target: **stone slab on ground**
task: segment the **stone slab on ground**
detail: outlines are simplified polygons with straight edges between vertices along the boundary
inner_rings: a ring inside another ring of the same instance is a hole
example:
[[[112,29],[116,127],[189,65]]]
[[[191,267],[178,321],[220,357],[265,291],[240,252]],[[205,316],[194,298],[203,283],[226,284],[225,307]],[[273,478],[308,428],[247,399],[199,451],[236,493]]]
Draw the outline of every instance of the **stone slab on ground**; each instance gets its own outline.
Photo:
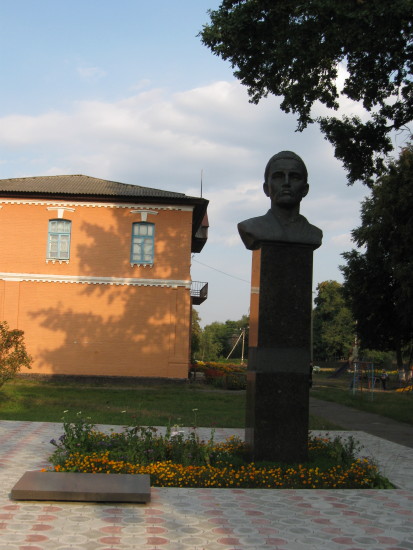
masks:
[[[20,479],[11,490],[11,498],[15,500],[78,501],[85,502],[115,502],[146,503],[150,501],[150,475],[112,474],[98,473],[94,474],[86,473],[26,471]]]

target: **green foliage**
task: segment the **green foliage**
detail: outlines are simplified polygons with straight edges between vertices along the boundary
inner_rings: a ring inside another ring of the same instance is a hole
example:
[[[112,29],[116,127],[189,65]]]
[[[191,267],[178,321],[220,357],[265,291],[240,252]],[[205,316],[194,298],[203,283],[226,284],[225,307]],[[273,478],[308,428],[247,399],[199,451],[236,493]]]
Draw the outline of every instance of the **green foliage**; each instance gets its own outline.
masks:
[[[412,46],[412,0],[376,0],[372,2],[361,0],[310,0],[298,3],[294,0],[223,0],[217,10],[209,11],[210,23],[204,26],[200,34],[202,42],[216,55],[230,61],[235,75],[247,88],[252,102],[257,103],[269,94],[282,97],[281,110],[297,114],[298,130],[302,131],[309,123],[319,122],[321,130],[335,148],[335,156],[342,161],[347,171],[350,184],[359,179],[371,185],[373,176],[383,173],[383,157],[393,149],[389,135],[391,131],[403,129],[413,118]],[[353,101],[362,103],[366,115],[362,120],[356,116],[312,118],[312,108],[318,101],[329,109],[338,110],[340,94]],[[347,72],[343,87],[339,90],[337,82],[339,64],[344,66]]]
[[[201,344],[202,330],[200,323],[200,317],[198,312],[192,307],[191,330],[191,360],[192,362],[199,352]]]
[[[232,374],[227,374],[225,378],[225,388],[231,390],[245,390],[247,385],[246,380],[246,374],[244,373],[230,373]]]
[[[95,425],[91,421],[91,417],[84,417],[79,410],[71,420],[66,416],[62,417],[64,434],[60,437],[58,443],[54,438],[49,442],[56,447],[55,455],[55,459],[60,461],[65,459],[68,454],[76,452],[81,452],[85,453],[91,451],[99,441],[99,439],[95,432]],[[64,411],[65,415],[70,411]]]
[[[352,435],[347,438],[343,438],[339,436],[335,436],[333,439],[328,438],[324,441],[324,445],[319,451],[321,456],[325,455],[332,459],[336,464],[348,466],[354,461],[355,456],[360,453],[361,447],[358,441],[356,441]]]
[[[332,358],[348,358],[353,344],[355,330],[353,317],[345,302],[342,289],[342,285],[335,281],[330,280],[318,284],[317,289],[318,294],[315,299],[315,308],[313,314],[313,347],[315,360],[328,360]]]
[[[364,362],[371,362],[380,367],[389,370],[392,368],[395,357],[394,352],[387,352],[378,350],[364,349],[359,353],[359,359]]]
[[[199,354],[195,359],[208,360],[217,360],[222,355],[223,347],[223,342],[225,342],[227,338],[227,333],[222,331],[222,323],[214,322],[203,329],[201,336],[201,340]]]
[[[411,222],[413,207],[413,147],[411,146],[402,151],[398,160],[388,167],[386,175],[380,178],[372,189],[371,196],[362,203],[361,212],[361,226],[352,231],[353,240],[362,250],[353,250],[343,254],[347,264],[341,267],[344,277],[344,292],[357,323],[357,332],[361,339],[362,347],[387,351],[396,350],[399,369],[402,365],[402,348],[410,346],[413,336],[413,279],[411,275],[413,271],[413,226]]]
[[[209,362],[198,362],[193,365],[191,370],[205,373],[204,374],[206,383],[218,388],[221,388],[233,390],[242,390],[246,389],[246,366],[237,364]]]
[[[206,442],[201,440],[195,428],[187,434],[177,425],[168,427],[164,435],[159,434],[157,428],[144,426],[125,426],[123,431],[106,434],[97,430],[96,426],[90,422],[90,418],[85,418],[80,411],[72,421],[65,420],[63,424],[64,434],[57,440],[53,439],[49,442],[57,448],[50,458],[53,465],[63,465],[70,455],[77,453],[86,455],[96,452],[100,453],[109,451],[111,460],[117,461],[122,460],[130,463],[146,465],[154,462],[170,460],[183,465],[208,465],[213,456],[214,450],[214,433],[212,429],[210,439]]]
[[[30,369],[32,359],[27,353],[24,341],[24,332],[16,329],[10,330],[6,321],[0,323],[0,387],[6,382],[13,379],[22,367]]]
[[[248,335],[249,317],[245,315],[238,321],[227,320],[226,323],[216,322],[206,325],[202,331],[200,338],[200,348],[198,353],[193,355],[196,360],[207,361],[215,361],[228,356],[236,343],[242,331],[245,330],[244,351],[244,356],[247,356],[248,344]],[[240,339],[231,355],[231,359],[240,358],[242,354],[242,339]]]

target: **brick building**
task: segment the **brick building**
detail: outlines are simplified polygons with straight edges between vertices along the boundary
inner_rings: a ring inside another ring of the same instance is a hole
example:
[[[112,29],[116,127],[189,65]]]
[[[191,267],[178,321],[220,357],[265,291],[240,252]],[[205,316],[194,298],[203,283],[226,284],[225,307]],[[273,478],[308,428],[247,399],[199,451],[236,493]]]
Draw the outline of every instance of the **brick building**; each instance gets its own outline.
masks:
[[[207,239],[207,200],[166,191],[98,179],[80,175],[24,178],[0,180],[0,320],[6,320],[11,327],[24,330],[27,348],[34,360],[31,372],[42,374],[187,378],[190,347],[191,304],[203,302],[207,293],[207,283],[192,283],[190,273],[191,253],[201,251]]]

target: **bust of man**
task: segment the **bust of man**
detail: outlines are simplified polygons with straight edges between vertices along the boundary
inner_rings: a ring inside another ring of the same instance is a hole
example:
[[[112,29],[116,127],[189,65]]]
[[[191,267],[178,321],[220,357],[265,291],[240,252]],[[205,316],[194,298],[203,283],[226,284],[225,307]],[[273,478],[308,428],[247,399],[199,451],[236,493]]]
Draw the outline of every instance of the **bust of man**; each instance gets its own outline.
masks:
[[[299,156],[290,151],[283,151],[273,156],[267,164],[264,175],[265,179],[263,186],[264,193],[271,199],[271,208],[265,215],[249,219],[239,223],[238,228],[241,238],[247,249],[254,250],[260,248],[260,243],[265,242],[292,243],[310,245],[315,249],[321,245],[322,237],[322,231],[308,222],[306,218],[299,213],[301,200],[307,195],[309,188],[307,170],[305,164]]]

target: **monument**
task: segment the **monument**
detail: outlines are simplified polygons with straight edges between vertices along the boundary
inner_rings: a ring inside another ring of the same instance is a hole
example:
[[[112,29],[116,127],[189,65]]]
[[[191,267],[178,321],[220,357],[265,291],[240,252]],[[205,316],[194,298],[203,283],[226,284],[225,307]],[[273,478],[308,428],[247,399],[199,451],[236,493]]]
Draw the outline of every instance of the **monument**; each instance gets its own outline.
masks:
[[[308,222],[300,213],[300,203],[309,191],[307,169],[301,158],[291,151],[283,151],[271,157],[265,169],[263,189],[271,201],[271,209],[264,215],[246,220],[238,224],[238,230],[246,248],[253,251],[251,291],[249,350],[247,378],[247,403],[245,440],[253,460],[267,460],[293,463],[306,461],[308,450],[309,385],[311,352],[312,275],[313,251],[321,245],[322,231]]]

